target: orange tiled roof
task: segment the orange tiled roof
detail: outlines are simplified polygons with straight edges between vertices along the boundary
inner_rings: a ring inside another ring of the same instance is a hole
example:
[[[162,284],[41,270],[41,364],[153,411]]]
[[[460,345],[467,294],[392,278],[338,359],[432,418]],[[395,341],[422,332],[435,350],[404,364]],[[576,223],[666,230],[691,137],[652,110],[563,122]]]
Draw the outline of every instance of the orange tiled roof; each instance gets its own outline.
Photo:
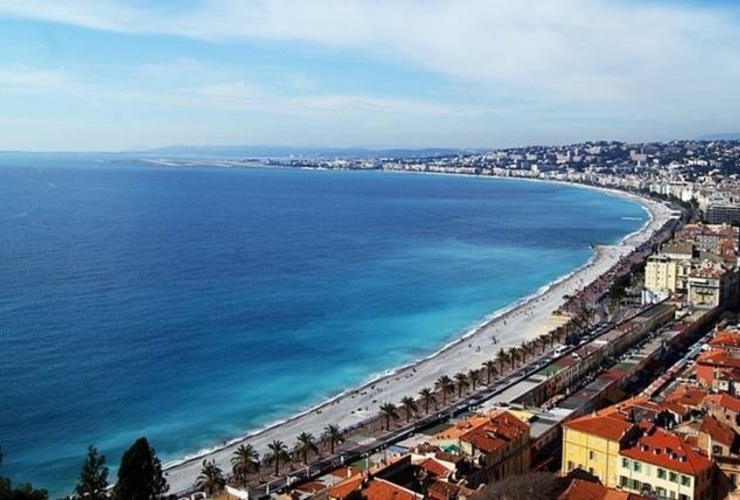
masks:
[[[686,387],[687,386],[678,386],[674,392],[666,397],[666,402],[673,402],[685,406],[695,408],[699,406],[707,395],[707,391],[699,389]]]
[[[713,404],[725,408],[736,413],[740,413],[740,399],[726,393],[720,393],[718,394],[708,395],[703,402]]]
[[[740,347],[740,335],[736,332],[725,331],[721,331],[716,334],[714,338],[709,341],[708,344],[710,346],[719,348],[724,347],[733,347],[737,348]]]
[[[417,500],[422,498],[422,496],[381,479],[370,479],[364,487],[362,485],[362,476],[357,478],[352,478],[340,484],[330,488],[328,492],[330,498],[342,499],[353,491],[361,488],[362,494],[369,500]]]
[[[610,408],[571,420],[563,424],[564,427],[600,437],[613,441],[618,441],[635,426],[627,417],[627,416],[617,411],[608,411],[615,407]]]
[[[736,434],[734,430],[728,426],[720,422],[714,417],[710,415],[706,415],[702,420],[699,430],[711,436],[712,440],[720,443],[731,448],[736,438]]]
[[[635,445],[620,451],[621,456],[637,460],[689,475],[695,476],[699,473],[711,467],[712,463],[707,456],[697,452],[681,438],[660,428],[654,427],[651,431],[641,436]]]
[[[483,452],[489,454],[494,452],[509,442],[519,438],[523,434],[528,431],[529,426],[507,411],[503,411],[499,413],[490,416],[487,422],[466,432],[460,436],[460,440],[471,443],[474,447]]]
[[[439,462],[432,458],[428,458],[417,464],[420,467],[426,470],[433,475],[437,477],[445,477],[450,471]]]
[[[607,490],[607,488],[601,484],[580,479],[573,479],[565,491],[558,496],[558,500],[603,500]]]
[[[696,360],[697,364],[731,368],[740,367],[740,358],[731,357],[725,350],[714,350],[705,352],[699,355]]]

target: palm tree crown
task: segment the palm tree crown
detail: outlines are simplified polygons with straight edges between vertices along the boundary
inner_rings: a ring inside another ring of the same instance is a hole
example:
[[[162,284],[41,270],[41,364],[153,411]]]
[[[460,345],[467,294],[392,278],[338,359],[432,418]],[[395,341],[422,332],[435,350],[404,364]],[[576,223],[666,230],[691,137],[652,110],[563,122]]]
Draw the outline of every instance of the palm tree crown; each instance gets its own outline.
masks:
[[[425,414],[429,414],[429,409],[430,403],[436,403],[436,397],[434,393],[431,389],[425,387],[419,392],[419,396],[420,396],[424,404],[425,410]]]
[[[418,410],[415,399],[409,396],[404,396],[401,401],[402,408],[404,409],[406,416],[406,422],[409,423],[411,416]]]
[[[235,450],[231,459],[232,471],[235,477],[242,482],[243,485],[246,485],[247,475],[259,470],[259,454],[253,447],[251,444],[242,444]]]
[[[462,392],[469,387],[470,383],[469,382],[468,377],[465,373],[459,372],[454,377],[458,392],[458,398],[462,397]]]
[[[304,464],[308,464],[308,456],[313,453],[318,454],[318,448],[316,445],[314,436],[311,433],[303,432],[297,437],[296,443],[294,449],[297,454],[300,455]]]
[[[276,440],[269,444],[268,445],[268,453],[263,458],[266,465],[275,464],[275,475],[277,476],[279,472],[279,466],[282,461],[284,463],[290,460],[290,457],[287,446],[280,440]]]
[[[322,441],[330,443],[330,451],[333,456],[335,449],[335,445],[344,442],[344,438],[341,431],[340,427],[338,425],[330,424],[324,428],[322,435]]]
[[[196,487],[206,492],[208,496],[213,496],[214,492],[220,491],[225,484],[225,482],[221,468],[217,466],[213,460],[210,461],[204,460],[201,472],[196,481]]]
[[[442,375],[435,383],[435,387],[441,391],[443,399],[443,406],[447,405],[446,404],[446,398],[448,394],[454,393],[454,383],[450,377],[446,375]]]
[[[385,426],[386,430],[390,430],[390,419],[397,420],[399,417],[396,406],[392,403],[384,403],[380,408],[380,416],[385,418]]]

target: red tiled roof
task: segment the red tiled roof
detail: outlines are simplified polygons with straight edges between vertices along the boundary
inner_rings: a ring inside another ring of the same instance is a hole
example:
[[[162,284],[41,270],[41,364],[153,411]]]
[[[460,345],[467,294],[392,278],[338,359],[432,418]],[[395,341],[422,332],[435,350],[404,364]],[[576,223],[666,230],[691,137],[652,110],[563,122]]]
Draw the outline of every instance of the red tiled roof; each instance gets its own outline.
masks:
[[[626,416],[617,412],[612,413],[602,414],[597,413],[577,418],[569,421],[563,424],[564,427],[600,437],[613,441],[619,441],[628,431],[634,427],[634,424],[628,420]]]
[[[740,413],[740,399],[737,398],[726,393],[722,393],[718,394],[710,395],[705,398],[705,403],[714,404],[721,407],[728,409],[736,413]]]
[[[439,462],[432,458],[428,458],[417,464],[420,467],[426,470],[433,475],[437,477],[445,477],[450,471]]]
[[[699,473],[711,467],[712,463],[707,456],[697,452],[679,437],[660,428],[655,427],[652,431],[643,435],[635,445],[620,451],[620,455],[689,475],[695,476]]]
[[[715,336],[715,337],[708,342],[709,346],[721,348],[722,347],[740,347],[740,333],[736,332],[726,331],[719,331]]]
[[[714,350],[705,352],[699,355],[696,360],[697,364],[731,368],[740,367],[740,358],[731,357],[725,350]]]
[[[688,407],[697,408],[703,401],[707,395],[707,391],[699,389],[686,387],[687,386],[678,386],[674,392],[666,397],[666,402],[673,402]]]
[[[558,500],[603,500],[607,492],[607,488],[601,484],[580,479],[573,479],[570,484],[564,492],[558,496]]]
[[[699,430],[702,432],[710,435],[713,440],[726,446],[731,447],[736,437],[735,431],[731,428],[720,422],[714,417],[710,415],[706,415],[702,420]]]
[[[353,491],[361,488],[362,494],[369,500],[417,500],[422,498],[421,496],[381,479],[370,479],[364,487],[362,487],[362,477],[352,478],[340,484],[330,488],[328,492],[330,498],[335,498],[342,499]]]

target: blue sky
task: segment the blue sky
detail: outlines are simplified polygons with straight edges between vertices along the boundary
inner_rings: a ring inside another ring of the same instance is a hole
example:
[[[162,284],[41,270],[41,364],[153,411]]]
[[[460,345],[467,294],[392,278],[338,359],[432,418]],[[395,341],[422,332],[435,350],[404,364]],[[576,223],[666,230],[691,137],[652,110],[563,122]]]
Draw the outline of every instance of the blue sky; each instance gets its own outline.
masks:
[[[740,131],[740,2],[723,1],[527,0],[105,0],[0,0],[0,149],[37,150],[121,150],[178,144],[201,145],[272,144],[303,146],[416,147],[500,147],[610,139],[645,141],[695,137],[709,133]]]

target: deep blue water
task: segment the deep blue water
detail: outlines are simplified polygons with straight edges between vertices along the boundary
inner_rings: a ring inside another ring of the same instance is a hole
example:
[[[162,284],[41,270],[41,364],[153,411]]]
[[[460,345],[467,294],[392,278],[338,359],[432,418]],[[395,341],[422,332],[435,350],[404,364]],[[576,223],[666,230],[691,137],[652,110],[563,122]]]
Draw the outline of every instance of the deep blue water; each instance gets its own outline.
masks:
[[[123,449],[145,434],[166,462],[285,417],[383,371],[432,353],[492,312],[510,304],[587,262],[591,243],[613,243],[640,227],[648,217],[640,206],[593,191],[546,183],[444,176],[289,170],[156,167],[84,156],[0,154],[0,443],[4,455],[3,474],[47,488],[55,495],[69,494],[88,444],[95,444],[115,467]]]

